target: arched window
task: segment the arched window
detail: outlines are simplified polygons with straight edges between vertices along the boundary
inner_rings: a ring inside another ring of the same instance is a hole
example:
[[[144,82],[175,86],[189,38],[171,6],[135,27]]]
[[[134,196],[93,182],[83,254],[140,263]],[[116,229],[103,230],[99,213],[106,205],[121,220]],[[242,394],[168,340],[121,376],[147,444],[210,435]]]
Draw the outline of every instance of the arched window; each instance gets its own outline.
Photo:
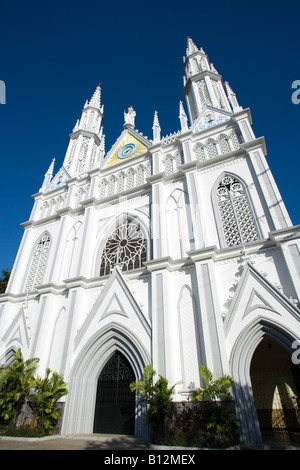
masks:
[[[206,146],[208,154],[208,158],[214,158],[218,156],[218,152],[217,148],[216,143],[213,139],[209,139]]]
[[[126,189],[132,189],[134,186],[134,179],[135,173],[133,169],[131,168],[130,168],[127,173],[126,178]]]
[[[171,154],[167,154],[169,155],[166,155],[163,161],[164,165],[164,170],[167,175],[170,175],[174,173],[174,167],[173,158]]]
[[[206,159],[205,154],[204,145],[200,143],[197,143],[194,148],[194,152],[197,160],[200,161],[205,161]]]
[[[125,183],[125,176],[124,172],[120,172],[118,175],[117,184],[117,192],[119,193],[123,191],[124,191]]]
[[[116,181],[116,179],[114,175],[112,175],[109,177],[108,184],[108,189],[107,196],[111,196],[114,195],[115,191]]]
[[[108,239],[102,253],[100,271],[100,276],[110,274],[112,268],[115,264],[119,264],[122,268],[122,271],[126,271],[142,267],[144,261],[146,261],[146,241],[138,223],[133,221],[125,220],[120,223],[116,229]]]
[[[203,79],[199,82],[197,83],[199,91],[199,95],[201,103],[201,107],[202,107],[206,104],[211,105],[211,101],[209,95],[206,84],[204,79]]]
[[[99,187],[99,197],[100,199],[106,197],[106,193],[107,185],[108,184],[106,179],[104,179],[100,182]]]
[[[36,246],[32,259],[25,286],[25,291],[28,292],[34,290],[37,286],[41,284],[46,265],[47,260],[50,246],[50,238],[48,233],[46,232],[41,238]]]
[[[143,185],[145,181],[144,180],[144,173],[145,171],[143,165],[139,165],[136,170],[136,186],[138,186]]]
[[[243,142],[243,140],[240,132],[238,129],[234,129],[230,134],[230,138],[231,138],[232,145],[235,150],[240,148],[240,146]]]
[[[217,199],[220,217],[224,233],[226,245],[231,246],[242,244],[257,240],[259,238],[257,228],[244,186],[237,178],[227,175],[222,178],[217,189]]]
[[[224,135],[222,134],[219,139],[219,146],[222,154],[225,154],[231,151],[227,135]]]
[[[184,163],[183,158],[183,152],[181,150],[177,150],[175,154],[175,161],[176,167],[176,171],[179,171],[179,167]]]

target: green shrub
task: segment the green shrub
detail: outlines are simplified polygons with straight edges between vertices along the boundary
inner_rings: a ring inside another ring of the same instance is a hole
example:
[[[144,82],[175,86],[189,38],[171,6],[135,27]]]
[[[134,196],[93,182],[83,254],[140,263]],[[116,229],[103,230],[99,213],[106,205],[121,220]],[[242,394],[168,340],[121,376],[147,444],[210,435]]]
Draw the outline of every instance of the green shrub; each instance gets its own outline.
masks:
[[[166,431],[167,421],[170,415],[172,404],[171,398],[175,387],[177,383],[170,388],[169,388],[167,379],[159,375],[159,379],[155,382],[154,380],[156,373],[151,364],[144,368],[144,376],[142,381],[132,382],[130,385],[130,390],[133,391],[137,390],[140,394],[147,408],[146,417],[147,423],[150,424],[154,438],[157,439],[157,436],[165,437]]]
[[[232,378],[226,375],[215,379],[212,373],[205,365],[200,368],[200,373],[203,379],[204,387],[196,389],[192,394],[192,401],[186,402],[183,410],[172,417],[169,426],[164,425],[164,432],[156,435],[155,443],[163,445],[190,447],[223,448],[229,447],[238,443],[238,423],[233,412],[232,399],[230,389],[233,383]],[[167,397],[167,388],[163,396]],[[170,413],[165,415],[165,417],[170,416]],[[152,412],[151,418],[155,417]],[[171,394],[169,398],[171,403]],[[164,416],[161,412],[160,416]]]
[[[14,359],[13,363],[0,368],[0,413],[2,428],[2,432],[9,433],[12,435],[44,435],[50,432],[51,428],[55,425],[59,414],[56,404],[59,399],[68,393],[63,377],[47,368],[45,378],[38,376],[35,379],[34,375],[39,359],[35,358],[24,361],[20,348],[14,355]],[[34,421],[16,427],[17,418],[26,402],[33,412]],[[7,428],[3,431],[3,424]]]
[[[22,355],[20,348],[14,355],[14,360],[12,364],[4,366],[0,368],[0,414],[6,423],[15,423],[28,396],[35,382],[34,375],[39,359],[35,358],[24,361]]]
[[[68,393],[65,382],[63,380],[63,376],[47,368],[45,378],[38,376],[36,377],[33,391],[27,399],[28,403],[34,414],[34,417],[38,425],[43,429],[45,433],[49,433],[51,429],[56,423],[59,413],[55,406],[57,402],[60,398]],[[52,376],[50,376],[51,372]]]

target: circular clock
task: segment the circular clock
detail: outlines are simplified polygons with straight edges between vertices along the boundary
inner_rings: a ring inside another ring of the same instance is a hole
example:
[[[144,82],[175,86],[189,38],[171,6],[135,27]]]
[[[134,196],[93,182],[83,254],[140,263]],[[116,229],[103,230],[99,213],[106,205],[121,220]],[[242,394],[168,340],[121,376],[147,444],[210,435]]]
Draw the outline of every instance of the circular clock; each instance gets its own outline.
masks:
[[[118,154],[118,158],[123,159],[127,158],[128,157],[133,154],[136,148],[136,145],[133,143],[128,143],[119,149]]]

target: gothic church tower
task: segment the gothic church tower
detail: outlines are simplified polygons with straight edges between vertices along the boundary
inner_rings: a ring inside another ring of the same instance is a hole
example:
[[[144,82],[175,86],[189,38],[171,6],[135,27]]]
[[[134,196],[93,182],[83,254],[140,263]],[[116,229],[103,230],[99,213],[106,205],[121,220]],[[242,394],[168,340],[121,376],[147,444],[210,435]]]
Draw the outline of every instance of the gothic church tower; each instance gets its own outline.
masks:
[[[145,434],[144,415],[139,405],[128,391],[128,383],[141,378],[145,366],[150,364],[172,384],[180,380],[174,395],[174,401],[182,402],[200,382],[199,367],[205,363],[215,376],[227,374],[233,375],[235,404],[240,423],[242,442],[257,442],[262,438],[260,416],[261,403],[257,394],[256,371],[263,366],[263,349],[268,340],[279,358],[291,358],[295,342],[299,341],[300,250],[299,227],[292,224],[267,162],[265,140],[253,134],[250,110],[239,105],[236,95],[215,68],[204,51],[188,37],[184,65],[184,98],[188,115],[182,102],[178,103],[180,130],[162,138],[158,113],[154,111],[153,140],[149,139],[135,128],[136,114],[132,106],[125,110],[123,129],[110,150],[105,152],[105,138],[102,125],[104,110],[101,104],[101,85],[97,86],[91,99],[87,101],[70,136],[63,164],[54,176],[55,160],[51,163],[39,192],[34,195],[34,204],[29,220],[23,224],[24,234],[6,293],[0,296],[1,362],[9,361],[13,352],[20,348],[25,358],[39,357],[41,371],[48,367],[64,375],[70,393],[65,397],[62,433],[77,433],[108,432],[141,435]],[[110,399],[117,380],[120,394],[112,405]],[[296,394],[295,383],[287,371],[287,386]],[[128,416],[122,416],[120,400],[127,400]],[[266,378],[266,390],[271,388]]]

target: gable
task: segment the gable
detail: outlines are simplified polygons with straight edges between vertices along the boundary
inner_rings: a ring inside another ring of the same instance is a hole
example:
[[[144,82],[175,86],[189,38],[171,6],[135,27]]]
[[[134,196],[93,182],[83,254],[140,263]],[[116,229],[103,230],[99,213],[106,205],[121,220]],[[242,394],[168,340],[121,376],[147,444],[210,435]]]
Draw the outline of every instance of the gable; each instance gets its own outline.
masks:
[[[209,128],[230,120],[231,117],[230,117],[229,113],[224,112],[224,113],[217,111],[210,107],[206,106],[200,115],[195,122],[193,132],[196,133]]]
[[[4,335],[3,340],[6,345],[8,349],[15,346],[16,351],[20,347],[24,353],[28,350],[30,343],[30,338],[28,332],[28,328],[25,316],[24,308],[22,307],[19,312],[16,316],[8,329]]]
[[[282,323],[287,324],[294,319],[299,320],[299,311],[292,301],[286,297],[283,293],[267,280],[260,272],[255,269],[252,265],[248,264],[245,268],[234,297],[233,298],[224,321],[224,325],[225,333],[228,338],[231,333],[235,336],[241,332],[246,326],[257,318],[267,318],[276,323]]]
[[[75,340],[75,349],[81,343],[85,342],[101,328],[107,324],[113,323],[123,325],[127,330],[132,331],[139,337],[144,337],[151,338],[150,325],[149,321],[142,311],[128,287],[118,267],[116,266],[95,302],[91,310],[88,314],[85,321],[79,331]]]
[[[147,152],[147,148],[150,144],[148,141],[136,132],[132,130],[125,130],[121,135],[108,153],[104,160],[104,164],[103,168],[108,168],[139,156]]]
[[[66,169],[63,166],[59,171],[54,177],[50,183],[49,187],[47,188],[47,192],[49,192],[59,188],[59,187],[64,186],[66,182],[70,179],[70,176]]]

